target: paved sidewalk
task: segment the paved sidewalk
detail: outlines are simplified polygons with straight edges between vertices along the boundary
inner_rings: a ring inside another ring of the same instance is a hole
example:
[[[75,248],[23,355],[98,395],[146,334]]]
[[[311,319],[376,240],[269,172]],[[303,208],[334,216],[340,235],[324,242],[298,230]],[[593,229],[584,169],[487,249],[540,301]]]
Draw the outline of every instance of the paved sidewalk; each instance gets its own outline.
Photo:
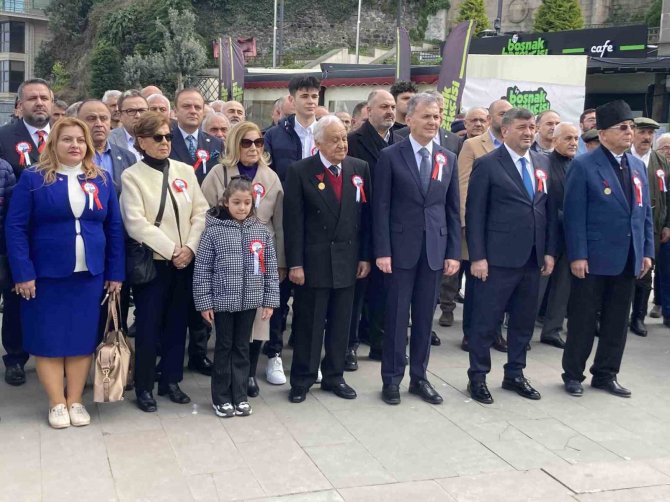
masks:
[[[147,414],[137,410],[131,397],[125,402],[98,406],[89,404],[93,424],[82,429],[51,430],[46,423],[47,405],[32,365],[28,366],[28,384],[17,389],[0,382],[0,500],[9,502],[52,501],[176,501],[283,500],[312,502],[437,501],[670,501],[670,401],[666,396],[670,374],[670,330],[649,319],[650,334],[646,339],[630,334],[620,382],[633,390],[633,399],[621,399],[586,386],[583,398],[569,397],[561,388],[560,350],[533,342],[526,375],[544,396],[534,403],[500,388],[504,355],[493,352],[494,369],[488,380],[496,404],[486,406],[474,402],[465,394],[467,355],[459,349],[460,320],[451,329],[438,328],[443,344],[433,348],[429,368],[431,380],[446,400],[442,406],[432,406],[407,393],[405,381],[401,406],[391,407],[380,401],[379,363],[366,360],[367,347],[361,347],[360,371],[345,375],[360,397],[350,402],[314,388],[303,405],[290,404],[287,399],[288,386],[271,387],[260,376],[261,396],[252,400],[254,414],[247,418],[218,419],[211,410],[208,378],[188,372],[182,386],[196,404],[181,406],[158,397],[159,413]],[[290,368],[291,350],[285,351],[284,366]],[[261,358],[259,374],[266,363]]]

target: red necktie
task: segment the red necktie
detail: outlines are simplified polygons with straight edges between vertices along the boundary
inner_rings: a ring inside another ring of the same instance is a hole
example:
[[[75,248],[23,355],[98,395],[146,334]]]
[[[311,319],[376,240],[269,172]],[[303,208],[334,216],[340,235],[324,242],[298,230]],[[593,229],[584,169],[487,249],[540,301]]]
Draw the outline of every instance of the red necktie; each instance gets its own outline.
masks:
[[[38,136],[38,143],[37,147],[38,153],[42,153],[44,149],[46,144],[45,141],[46,132],[42,130],[35,132]]]

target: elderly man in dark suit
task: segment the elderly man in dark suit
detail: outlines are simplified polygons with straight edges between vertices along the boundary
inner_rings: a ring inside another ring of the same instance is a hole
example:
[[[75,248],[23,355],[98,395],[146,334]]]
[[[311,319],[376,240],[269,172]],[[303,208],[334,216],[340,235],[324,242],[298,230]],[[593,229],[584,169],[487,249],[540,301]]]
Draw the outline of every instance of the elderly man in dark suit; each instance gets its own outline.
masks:
[[[385,298],[384,275],[373,263],[369,277],[357,281],[345,369],[351,371],[357,369],[357,348],[359,344],[359,326],[362,336],[366,336],[370,346],[369,359],[382,361],[382,348]],[[381,89],[370,92],[367,102],[368,118],[358,129],[348,134],[349,156],[367,161],[372,177],[381,151],[388,146],[404,140],[390,129],[395,121],[395,100],[389,92]]]
[[[178,92],[175,97],[175,107],[176,123],[171,130],[173,137],[170,158],[193,166],[198,182],[201,184],[208,172],[218,163],[220,154],[224,149],[222,140],[208,134],[200,129],[204,114],[204,99],[199,91],[193,88],[187,88]],[[193,305],[190,311],[189,322],[188,368],[207,376],[211,375],[212,369],[212,362],[207,356],[207,346],[211,329],[206,326],[202,318]]]
[[[430,337],[440,278],[443,273],[450,276],[458,273],[460,254],[460,231],[458,175],[455,154],[433,142],[441,120],[437,98],[425,93],[414,95],[409,101],[407,119],[410,130],[409,139],[382,150],[374,174],[373,213],[374,225],[374,249],[377,265],[382,272],[390,275],[387,297],[385,331],[381,372],[383,381],[382,398],[388,404],[400,404],[399,385],[405,373],[407,329],[411,309],[412,324],[410,342],[410,393],[416,394],[431,404],[441,404],[442,398],[427,380],[426,373],[430,350]]]
[[[12,166],[17,182],[24,169],[38,162],[39,155],[45,146],[50,129],[49,121],[53,102],[53,95],[47,82],[41,79],[31,79],[20,84],[17,95],[18,109],[22,118],[0,128],[0,157]],[[24,366],[30,356],[23,350],[21,326],[19,316],[19,297],[13,291],[11,287],[3,291],[4,307],[2,330],[2,342],[6,352],[3,359],[6,368],[5,380],[8,384],[16,386],[25,383]]]
[[[325,356],[321,364],[322,377],[321,388],[345,399],[355,399],[356,391],[346,384],[343,374],[356,279],[366,277],[370,269],[370,226],[369,203],[370,177],[367,163],[347,156],[347,132],[339,118],[329,115],[318,121],[314,131],[314,139],[319,153],[289,166],[285,186],[284,209],[284,228],[289,279],[296,285],[295,299],[300,303],[300,313],[294,333],[294,343],[289,400],[294,403],[303,402],[310,387],[316,382],[322,346],[325,346]]]
[[[547,206],[548,162],[547,156],[530,151],[535,132],[535,121],[531,111],[521,108],[512,108],[505,113],[502,122],[503,146],[475,161],[468,188],[465,218],[467,242],[473,279],[473,313],[469,344],[470,365],[468,391],[473,399],[489,405],[493,400],[486,383],[486,376],[491,370],[490,348],[494,342],[499,321],[507,307],[509,311],[508,336],[508,361],[504,368],[503,389],[511,390],[528,399],[540,399],[540,393],[531,386],[523,373],[526,363],[526,347],[532,336],[535,322],[540,274],[549,275],[553,270],[556,251],[555,219]]]
[[[593,364],[590,369],[592,375],[591,386],[621,397],[630,397],[631,392],[619,384],[617,379],[624,351],[627,334],[627,324],[635,280],[649,273],[654,255],[653,222],[645,164],[627,151],[632,142],[634,125],[632,111],[626,102],[617,100],[596,108],[596,123],[601,145],[590,152],[576,157],[567,172],[564,207],[564,223],[567,252],[572,274],[571,294],[568,306],[568,333],[562,363],[564,371],[562,376],[566,392],[575,396],[582,396],[585,365],[592,351],[598,313],[600,317],[599,341]]]

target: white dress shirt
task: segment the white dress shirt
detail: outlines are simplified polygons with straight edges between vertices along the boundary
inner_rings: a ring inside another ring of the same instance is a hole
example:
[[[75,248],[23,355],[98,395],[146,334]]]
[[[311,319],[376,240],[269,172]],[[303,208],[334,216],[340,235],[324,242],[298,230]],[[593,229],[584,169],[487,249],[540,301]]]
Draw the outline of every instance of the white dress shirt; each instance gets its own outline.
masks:
[[[74,272],[80,272],[88,270],[85,257],[85,247],[81,232],[80,218],[85,208],[88,196],[82,188],[78,176],[83,174],[81,163],[75,166],[68,166],[62,165],[56,170],[60,180],[63,176],[67,178],[68,188],[68,196],[72,212],[75,218],[75,228],[76,232],[75,249],[75,267]]]
[[[648,169],[649,165],[650,157],[651,153],[651,149],[644,155],[640,155],[636,150],[634,146],[631,146],[631,152],[633,156],[641,160],[645,165]],[[620,157],[619,159],[618,158],[620,164]]]
[[[530,176],[531,182],[533,186],[534,192],[536,188],[536,183],[533,165],[530,156],[529,151],[527,151],[523,157],[526,161],[526,169]],[[510,155],[513,161],[518,173],[523,181],[522,166],[520,160],[522,157],[512,150],[505,144],[503,143],[505,147]]]
[[[428,152],[429,158],[429,163],[432,158],[433,148],[433,141],[430,141],[427,145],[423,146],[416,141],[410,133],[409,138],[415,157],[417,164],[417,170],[420,170],[420,166],[422,159],[422,157],[418,150],[425,147]]]
[[[334,164],[333,164],[325,158],[321,152],[319,152],[319,156],[323,164],[327,169]],[[340,164],[335,164],[338,169],[338,177],[341,172],[342,168]]]
[[[302,159],[309,157],[313,155],[313,150],[315,146],[314,137],[314,129],[316,124],[316,120],[312,122],[312,124],[306,127],[300,124],[296,115],[295,120],[295,125],[294,129],[296,133],[300,139],[302,146]]]

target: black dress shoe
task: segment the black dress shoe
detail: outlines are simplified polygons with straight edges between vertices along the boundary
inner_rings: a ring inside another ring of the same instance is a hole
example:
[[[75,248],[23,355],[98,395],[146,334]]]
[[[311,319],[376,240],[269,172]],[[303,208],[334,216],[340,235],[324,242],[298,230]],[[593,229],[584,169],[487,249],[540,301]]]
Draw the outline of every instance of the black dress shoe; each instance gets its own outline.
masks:
[[[493,403],[493,399],[491,395],[485,382],[479,382],[469,381],[467,389],[473,400],[485,404],[489,404]]]
[[[621,386],[615,378],[611,380],[606,382],[602,382],[592,381],[591,386],[595,388],[604,390],[616,396],[628,398],[631,397],[631,391]]]
[[[502,335],[496,335],[495,342],[494,340],[493,348],[498,351],[506,353],[508,349],[507,348],[507,343],[505,339]]]
[[[562,349],[565,347],[565,342],[557,332],[555,335],[546,336],[540,338],[540,342],[546,344]]]
[[[6,366],[5,375],[5,380],[7,384],[14,386],[19,386],[24,384],[26,380],[25,371],[23,367],[18,364]]]
[[[502,384],[503,389],[514,391],[521,396],[533,400],[538,400],[542,397],[539,392],[533,388],[525,377],[521,376],[512,379],[504,378]]]
[[[157,412],[157,404],[151,392],[147,391],[142,391],[136,394],[138,408],[145,412]]]
[[[172,402],[179,404],[186,404],[191,401],[190,397],[182,391],[179,387],[177,383],[169,383],[171,384],[161,385],[159,383],[158,390],[158,395],[161,396],[167,395]]]
[[[358,396],[355,390],[343,381],[337,383],[333,384],[329,384],[325,382],[321,382],[321,390],[326,391],[333,392],[337,396],[344,399],[354,399]]]
[[[413,382],[410,382],[409,388],[409,392],[416,395],[420,396],[423,400],[431,404],[440,404],[443,402],[443,398],[440,395],[428,381],[424,379]]]
[[[368,358],[371,360],[380,361],[382,360],[382,350],[379,350],[371,348],[369,354]]]
[[[291,387],[289,394],[289,401],[293,403],[300,403],[306,400],[307,389],[303,387],[299,387]]]
[[[212,376],[213,363],[206,357],[189,357],[188,368],[191,370],[196,371],[206,376]]]
[[[469,352],[469,344],[468,339],[464,336],[461,343],[461,350],[468,352]]]
[[[357,353],[355,348],[349,348],[345,356],[345,362],[344,371],[356,371],[358,368]]]
[[[464,296],[459,292],[458,292],[455,298],[455,302],[462,304],[464,303]]]
[[[441,341],[437,334],[436,335],[435,331],[431,331],[431,345],[434,346],[439,346],[441,345]]]
[[[248,397],[256,398],[259,394],[259,387],[258,385],[255,377],[249,377],[248,380],[247,389],[247,393]]]
[[[646,337],[648,333],[647,329],[642,319],[637,318],[633,318],[630,323],[630,330],[635,334],[642,337]]]
[[[579,397],[583,395],[583,387],[581,383],[577,380],[567,380],[564,384],[565,389],[568,394]]]
[[[389,384],[387,385],[383,385],[382,392],[382,400],[386,403],[391,405],[395,405],[400,404],[401,400],[399,390],[399,386],[394,384]]]

